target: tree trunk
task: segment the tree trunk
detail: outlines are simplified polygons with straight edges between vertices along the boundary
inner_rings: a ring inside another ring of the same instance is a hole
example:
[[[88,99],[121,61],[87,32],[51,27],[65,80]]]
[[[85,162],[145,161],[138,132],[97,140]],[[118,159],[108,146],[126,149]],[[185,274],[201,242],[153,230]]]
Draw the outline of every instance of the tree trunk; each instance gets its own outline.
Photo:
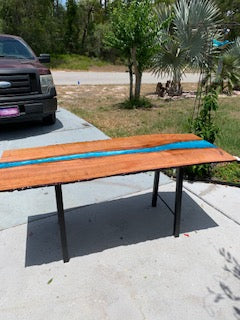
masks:
[[[84,51],[84,49],[87,35],[90,22],[91,14],[93,11],[93,7],[90,7],[88,10],[86,23],[84,29],[82,37],[81,45],[83,53]]]
[[[129,99],[132,100],[133,98],[133,72],[132,68],[133,64],[130,60],[128,65],[129,77],[130,81],[129,94]]]
[[[135,99],[138,100],[139,100],[140,96],[141,87],[142,73],[138,71],[137,74],[135,71]]]
[[[174,69],[173,72],[173,80],[169,89],[169,93],[168,91],[169,96],[178,96],[182,95],[181,78],[181,76],[179,70]]]
[[[142,73],[139,69],[138,62],[137,64],[136,51],[137,47],[133,47],[131,51],[131,53],[133,64],[135,76],[135,94],[134,98],[138,100],[140,97],[141,85]]]

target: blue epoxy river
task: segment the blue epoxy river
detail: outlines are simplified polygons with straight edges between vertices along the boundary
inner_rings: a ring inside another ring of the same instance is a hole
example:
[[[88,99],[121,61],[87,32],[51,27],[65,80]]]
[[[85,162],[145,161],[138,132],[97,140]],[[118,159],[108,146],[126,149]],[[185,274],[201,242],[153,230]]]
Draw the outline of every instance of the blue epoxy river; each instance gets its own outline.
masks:
[[[123,155],[143,153],[147,153],[165,151],[175,150],[182,149],[193,149],[216,148],[216,146],[204,140],[196,140],[192,141],[182,142],[178,142],[157,146],[148,148],[132,149],[119,150],[107,151],[101,151],[82,153],[69,155],[52,157],[46,158],[27,160],[12,162],[6,162],[0,163],[0,169],[16,167],[30,165],[46,163],[62,161],[93,158],[100,157],[106,157],[110,156]]]

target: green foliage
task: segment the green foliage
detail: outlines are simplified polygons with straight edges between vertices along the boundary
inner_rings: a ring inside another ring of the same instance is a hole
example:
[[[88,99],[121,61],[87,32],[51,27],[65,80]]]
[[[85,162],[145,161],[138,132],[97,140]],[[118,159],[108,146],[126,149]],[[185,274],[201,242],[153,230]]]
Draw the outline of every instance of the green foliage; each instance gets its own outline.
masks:
[[[154,1],[156,5],[160,5],[158,4],[163,3],[167,5],[174,4],[175,0],[156,0]]]
[[[203,164],[201,165],[197,165],[186,167],[184,169],[184,176],[186,179],[193,180],[199,179],[210,178],[212,175],[212,169],[211,165],[207,164]]]
[[[30,44],[34,51],[38,54],[42,52],[58,52],[58,50],[62,50],[64,46],[62,42],[62,35],[64,28],[63,24],[61,20],[64,10],[61,5],[56,6],[55,2],[51,0],[40,0],[42,1],[34,0],[29,1],[21,0],[1,0],[0,16],[2,20],[2,32],[21,36]]]
[[[225,92],[229,94],[232,94],[234,87],[240,85],[240,58],[239,56],[235,56],[230,53],[226,53],[220,58],[220,62],[222,65],[220,73],[218,74],[214,83],[219,85],[220,89],[221,87],[221,92]]]
[[[216,144],[225,150],[234,155],[240,157],[240,137],[239,133],[240,123],[240,99],[237,97],[230,97],[226,98],[223,98],[218,111],[215,118],[217,126],[221,129],[216,139]]]
[[[209,86],[220,90],[221,94],[223,92],[231,95],[235,85],[236,87],[240,86],[240,37],[237,37],[232,45],[228,45],[225,49],[221,49],[221,51],[218,56],[214,58],[214,62],[211,66],[207,72],[205,77],[203,80],[204,84],[213,78]]]
[[[194,120],[190,124],[190,131],[207,141],[214,143],[216,138],[219,131],[218,127],[215,123],[215,115],[217,110],[219,106],[218,101],[218,95],[216,90],[212,89],[202,98],[202,102],[200,106],[200,111]],[[210,177],[212,173],[212,169],[211,165],[205,164],[201,165],[197,165],[185,168],[185,176],[189,179],[201,178]]]
[[[1,16],[2,8],[2,2],[0,2],[0,33],[3,33],[3,20]]]
[[[104,12],[98,0],[68,0],[65,6],[61,5],[60,0],[33,0],[29,1],[23,0],[0,0],[0,28],[2,32],[21,36],[33,49],[37,54],[45,52],[54,53],[80,53],[98,57],[105,54],[105,49],[102,41],[104,32],[106,33],[107,24]]]
[[[90,58],[85,56],[74,54],[52,54],[51,57],[50,67],[53,68],[57,69],[82,70],[88,70],[92,66],[98,66],[100,67],[106,65],[106,62],[101,60],[97,58]]]
[[[153,6],[151,0],[132,0],[131,2],[117,1],[110,16],[111,30],[106,37],[106,41],[107,45],[118,50],[126,59],[128,65],[134,68],[136,80],[135,85],[135,98],[138,99],[140,95],[141,81],[142,73],[150,64],[151,59],[156,52],[158,46],[157,41],[157,37],[159,33],[159,29],[156,16],[153,10]],[[131,98],[131,92],[130,94],[130,100]]]
[[[220,180],[223,181],[231,182],[236,183],[240,183],[240,167],[239,163],[235,162],[234,163],[230,163],[226,165],[222,165],[216,166],[213,168],[213,173],[215,178]]]
[[[119,104],[120,107],[124,109],[128,109],[143,108],[152,108],[153,106],[150,100],[144,97],[142,97],[138,99],[128,99],[123,102],[124,103]]]
[[[150,59],[156,51],[159,46],[156,44],[156,40],[159,30],[156,16],[153,11],[151,0],[142,0],[144,1],[134,0],[129,2],[118,1],[112,12],[110,19],[111,25],[111,30],[106,37],[106,41],[108,45],[117,49],[128,58],[132,59],[131,50],[136,46],[136,55],[139,71],[142,72],[147,67],[149,67]]]
[[[87,53],[96,57],[102,57],[113,62],[116,61],[117,58],[113,51],[113,50],[108,49],[110,48],[105,45],[104,39],[105,35],[109,32],[110,26],[107,22],[105,23],[100,23],[95,26],[94,31],[92,35],[89,40],[89,43],[87,47]]]
[[[62,0],[0,0],[0,32],[18,35],[24,38],[37,54],[46,52],[53,53],[75,53],[98,57],[106,57],[112,61],[118,59],[118,55],[124,56],[128,66],[132,64],[134,59],[134,44],[136,48],[136,66],[139,70],[141,80],[141,72],[150,66],[149,60],[156,48],[160,49],[158,59],[165,55],[165,59],[162,64],[160,62],[158,72],[170,66],[170,72],[176,69],[175,78],[181,77],[186,67],[186,60],[191,61],[191,65],[198,66],[204,56],[204,60],[209,52],[207,44],[211,43],[215,30],[218,25],[216,6],[212,7],[212,1],[204,0],[181,0],[177,1],[171,0],[131,0],[100,1],[96,0],[67,0],[65,7]],[[227,25],[231,30],[230,35],[232,39],[239,33],[240,29],[236,22],[240,23],[239,0],[216,0],[222,11],[222,16]],[[159,15],[158,22],[151,8],[160,5],[167,8],[169,14]],[[109,33],[110,24],[114,35],[118,36],[118,41],[111,39],[111,45],[107,47],[103,40],[104,36]],[[175,65],[170,65],[175,55]],[[158,33],[160,26],[165,32]],[[156,37],[156,28],[158,29]]]
[[[216,3],[219,7],[221,11],[221,15],[224,21],[223,26],[226,27],[230,28],[230,32],[229,35],[230,39],[235,39],[240,33],[240,15],[239,4],[239,0],[215,0]]]
[[[77,53],[79,48],[79,32],[78,19],[79,21],[78,12],[78,8],[77,4],[75,0],[67,0],[66,5],[67,8],[66,13],[66,24],[65,41],[66,47],[68,50],[68,52],[75,53]]]
[[[161,74],[167,73],[172,79],[175,84],[179,84],[186,68],[189,67],[199,69],[208,64],[209,55],[213,53],[212,40],[217,31],[219,24],[219,10],[213,1],[205,0],[180,0],[170,7],[162,4],[158,6],[156,10],[160,24],[162,22],[163,31],[161,37],[162,44],[159,49],[153,60],[153,68],[154,73]],[[169,23],[163,23],[163,21],[167,21]]]
[[[103,47],[103,35],[106,31],[107,27],[107,23],[105,24],[104,10],[101,6],[98,0],[83,0],[79,2],[78,7],[79,16],[78,23],[80,31],[79,34],[80,52],[92,56],[100,56],[102,52],[101,51]]]
[[[214,143],[217,133],[218,135],[219,128],[215,125],[214,120],[214,113],[217,111],[218,107],[218,96],[216,90],[212,89],[211,91],[206,94],[203,98],[202,106],[200,107],[200,111],[198,116],[194,119],[192,126],[192,130],[195,134],[199,136],[205,140],[209,141],[210,143]]]

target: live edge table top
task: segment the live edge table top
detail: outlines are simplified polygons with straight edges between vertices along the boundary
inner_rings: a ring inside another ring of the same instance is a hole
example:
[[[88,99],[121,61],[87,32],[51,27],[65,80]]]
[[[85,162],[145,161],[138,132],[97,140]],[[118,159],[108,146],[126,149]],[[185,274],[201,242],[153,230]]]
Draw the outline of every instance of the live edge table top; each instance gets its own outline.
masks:
[[[52,145],[44,147],[10,150],[5,150],[0,161],[0,191],[8,191],[19,190],[38,187],[62,184],[91,180],[98,178],[149,171],[166,168],[174,168],[197,164],[209,163],[226,162],[234,161],[235,158],[221,149],[202,140],[198,137],[192,134],[155,134],[153,135],[146,135],[95,141]]]

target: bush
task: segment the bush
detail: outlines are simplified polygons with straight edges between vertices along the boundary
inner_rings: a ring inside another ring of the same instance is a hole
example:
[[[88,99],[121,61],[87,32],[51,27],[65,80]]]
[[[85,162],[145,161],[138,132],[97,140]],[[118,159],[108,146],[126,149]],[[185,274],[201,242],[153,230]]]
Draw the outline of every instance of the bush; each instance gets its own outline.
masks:
[[[213,144],[219,131],[219,128],[215,125],[214,120],[214,115],[219,107],[218,102],[218,96],[216,90],[212,88],[203,98],[200,107],[200,111],[196,118],[192,122],[190,131],[194,133],[205,140]],[[202,179],[208,177],[209,179],[212,175],[212,166],[208,164],[201,165],[197,165],[185,168],[185,172],[184,173],[187,178],[191,180],[198,178]]]
[[[219,131],[219,128],[215,125],[214,121],[214,117],[213,114],[217,111],[218,107],[218,96],[216,90],[212,89],[203,97],[203,100],[200,112],[198,116],[193,120],[192,127],[192,132],[199,136],[205,140],[211,142],[209,143],[214,143],[214,142]]]
[[[144,97],[141,97],[138,99],[135,98],[130,100],[130,99],[125,100],[124,102],[120,104],[120,107],[124,109],[128,109],[143,108],[152,108],[153,106],[150,100]]]
[[[107,63],[96,58],[89,58],[89,57],[76,54],[52,54],[51,57],[50,68],[56,69],[83,70],[87,70],[92,66],[103,66],[107,64]]]

